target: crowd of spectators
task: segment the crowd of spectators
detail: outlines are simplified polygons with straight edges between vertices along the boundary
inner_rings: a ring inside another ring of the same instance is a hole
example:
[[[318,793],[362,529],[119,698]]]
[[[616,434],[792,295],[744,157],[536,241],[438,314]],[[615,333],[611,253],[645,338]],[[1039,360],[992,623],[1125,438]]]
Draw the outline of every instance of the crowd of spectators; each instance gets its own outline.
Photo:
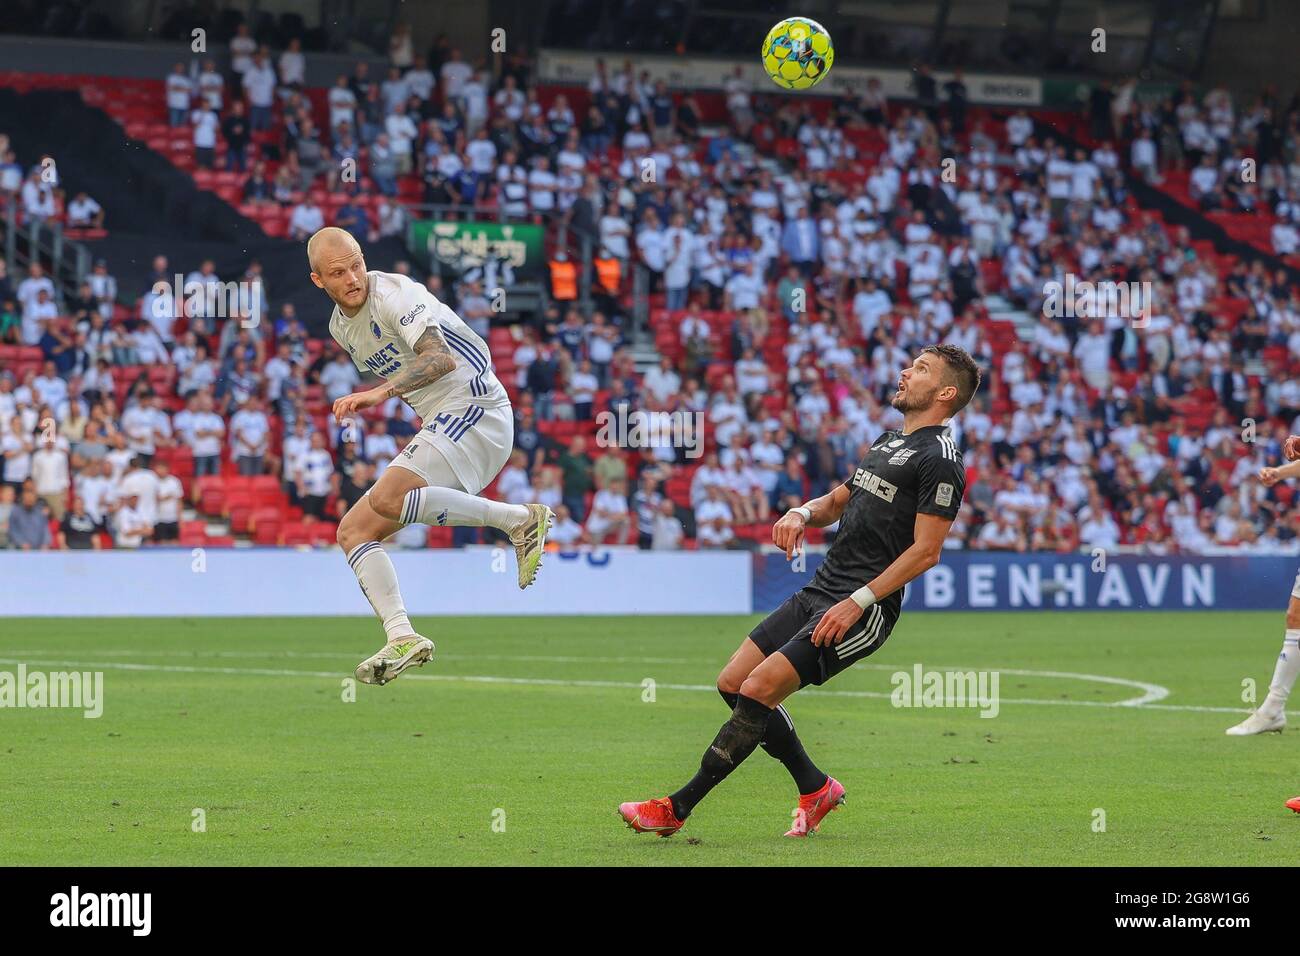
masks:
[[[508,216],[557,219],[596,238],[599,257],[646,270],[659,366],[640,374],[628,347],[633,336],[627,284],[598,297],[595,310],[555,303],[530,322],[492,330],[485,289],[474,275],[446,286],[437,275],[425,280],[493,344],[498,369],[516,399],[516,451],[496,490],[508,501],[542,500],[556,509],[559,543],[628,543],[648,548],[740,546],[787,506],[828,491],[855,468],[871,439],[902,421],[889,404],[899,372],[922,346],[944,340],[967,348],[985,370],[986,389],[952,424],[970,479],[949,546],[990,551],[1135,546],[1151,552],[1300,551],[1290,489],[1249,480],[1262,465],[1278,462],[1287,430],[1300,433],[1300,301],[1286,275],[1258,259],[1250,264],[1199,252],[1187,235],[1141,212],[1127,185],[1136,176],[1158,177],[1171,163],[1256,157],[1273,179],[1228,191],[1274,203],[1294,138],[1294,111],[1273,127],[1268,106],[1233,119],[1222,138],[1197,139],[1200,112],[1221,132],[1222,96],[1174,104],[1181,136],[1172,143],[1146,107],[1093,114],[1119,118],[1082,148],[1020,109],[996,113],[967,106],[958,76],[939,93],[927,71],[917,71],[918,102],[887,102],[874,84],[823,109],[812,100],[756,94],[738,74],[718,101],[671,91],[631,63],[608,71],[602,63],[580,101],[541,89],[524,55],[508,57],[492,74],[452,48],[394,64],[381,79],[361,64],[327,92],[324,123],[301,86],[303,55],[292,45],[275,57],[249,40],[235,48],[236,87],[212,67],[195,82],[182,66],[166,86],[172,122],[226,138],[230,167],[248,166],[249,201],[295,201],[292,235],[303,236],[326,223],[313,194],[373,190],[400,199],[399,181],[418,176],[424,201],[464,206],[491,200]],[[213,473],[226,453],[242,475],[275,474],[304,513],[333,521],[361,496],[415,429],[409,408],[393,400],[373,418],[343,429],[320,410],[360,383],[351,361],[330,344],[314,343],[290,307],[254,330],[193,315],[182,331],[149,321],[157,289],[142,290],[141,316],[113,328],[96,304],[94,287],[61,342],[29,283],[23,341],[36,336],[49,361],[43,373],[0,383],[5,479],[14,496],[8,534],[69,487],[92,520],[113,516],[118,543],[165,538],[174,522],[157,493],[133,500],[120,489],[151,467],[154,448],[188,446],[196,476]],[[681,447],[632,452],[598,445],[591,425],[598,412],[663,411],[703,421],[708,440],[702,459],[687,458]],[[1141,285],[1141,314],[1051,312],[1048,291],[1068,279]],[[134,381],[120,409],[110,384],[115,366],[168,365],[176,370],[171,394],[157,395],[147,375]],[[995,292],[1030,316],[1025,336],[989,317],[984,297]],[[252,132],[274,130],[283,139],[251,156]],[[1230,322],[1223,300],[1247,304]]]

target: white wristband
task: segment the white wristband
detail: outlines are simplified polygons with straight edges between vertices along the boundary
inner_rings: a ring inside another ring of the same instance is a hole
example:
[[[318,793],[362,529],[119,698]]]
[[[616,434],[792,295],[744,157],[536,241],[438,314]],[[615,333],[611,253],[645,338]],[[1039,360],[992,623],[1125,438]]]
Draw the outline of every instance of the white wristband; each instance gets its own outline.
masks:
[[[806,525],[811,521],[811,513],[810,509],[804,506],[799,506],[794,508],[790,509],[790,513],[799,513],[803,518]]]
[[[869,587],[865,585],[850,595],[850,599],[854,601],[860,608],[864,610],[874,604],[877,599],[875,595]]]

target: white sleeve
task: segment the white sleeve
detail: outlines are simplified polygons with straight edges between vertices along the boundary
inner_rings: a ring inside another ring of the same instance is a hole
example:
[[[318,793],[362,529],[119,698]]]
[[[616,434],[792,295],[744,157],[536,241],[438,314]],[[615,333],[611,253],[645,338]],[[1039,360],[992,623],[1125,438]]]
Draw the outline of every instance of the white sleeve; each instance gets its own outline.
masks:
[[[448,308],[420,286],[412,281],[400,282],[397,292],[386,298],[379,310],[379,323],[389,332],[400,338],[413,350],[417,341],[430,329],[439,329],[439,318],[441,311]]]

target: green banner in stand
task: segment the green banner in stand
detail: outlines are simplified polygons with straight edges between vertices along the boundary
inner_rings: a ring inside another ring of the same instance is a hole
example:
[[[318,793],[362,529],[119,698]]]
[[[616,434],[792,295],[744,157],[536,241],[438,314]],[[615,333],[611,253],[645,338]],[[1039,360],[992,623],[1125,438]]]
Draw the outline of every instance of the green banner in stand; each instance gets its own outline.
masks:
[[[471,269],[483,267],[491,260],[510,266],[515,282],[545,282],[547,266],[544,258],[543,227],[531,224],[488,222],[450,222],[422,220],[411,223],[408,232],[408,246],[415,257],[426,257],[431,269],[448,276],[458,276]]]

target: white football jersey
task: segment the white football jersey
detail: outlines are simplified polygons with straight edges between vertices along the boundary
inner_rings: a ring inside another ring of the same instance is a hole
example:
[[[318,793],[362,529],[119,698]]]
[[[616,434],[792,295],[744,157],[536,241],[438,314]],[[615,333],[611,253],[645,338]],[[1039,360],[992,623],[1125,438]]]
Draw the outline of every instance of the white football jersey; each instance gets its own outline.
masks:
[[[441,334],[457,363],[457,369],[433,383],[400,396],[428,423],[438,411],[453,407],[460,411],[470,403],[487,408],[509,405],[509,397],[492,370],[490,352],[485,342],[451,309],[422,286],[404,275],[370,271],[368,275],[369,291],[367,300],[357,315],[349,319],[336,305],[329,323],[330,334],[350,354],[358,370],[387,379],[415,360],[414,344],[430,327]]]

